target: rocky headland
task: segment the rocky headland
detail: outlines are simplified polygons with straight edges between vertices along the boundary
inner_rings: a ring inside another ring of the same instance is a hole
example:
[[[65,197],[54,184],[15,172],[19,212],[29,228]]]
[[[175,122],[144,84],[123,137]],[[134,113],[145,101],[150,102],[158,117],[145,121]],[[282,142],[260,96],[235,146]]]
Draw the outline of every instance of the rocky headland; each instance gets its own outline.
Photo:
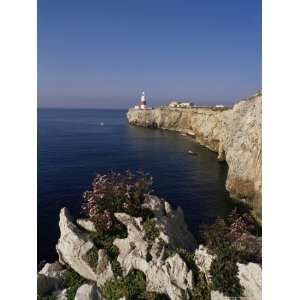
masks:
[[[185,222],[184,214],[180,206],[175,209],[168,202],[152,193],[152,177],[140,171],[135,173],[128,171],[123,174],[113,172],[103,175],[97,175],[93,182],[91,190],[84,193],[82,207],[82,218],[74,219],[67,208],[61,208],[59,216],[60,235],[56,247],[58,261],[39,265],[37,277],[37,286],[38,300],[98,300],[102,299],[111,300],[168,300],[199,300],[222,300],[244,296],[254,300],[261,299],[261,241],[255,219],[248,214],[240,214],[235,210],[224,219],[218,218],[214,224],[204,225],[199,231],[202,240],[200,244],[190,232]]]
[[[153,195],[148,195],[142,205],[153,213],[153,223],[148,223],[141,217],[134,217],[126,213],[115,213],[116,219],[127,228],[127,237],[113,239],[111,246],[116,249],[116,256],[112,259],[110,248],[99,248],[93,237],[96,232],[96,228],[90,219],[82,219],[74,220],[66,207],[61,209],[59,219],[60,236],[56,248],[60,260],[53,263],[46,263],[38,273],[37,278],[37,285],[38,299],[79,300],[150,299],[169,299],[173,300],[194,299],[221,300],[230,299],[219,291],[210,289],[209,284],[213,280],[210,272],[215,256],[204,245],[197,245],[196,241],[188,230],[184,220],[183,211],[179,208],[173,210],[169,203]],[[235,264],[238,275],[238,279],[243,289],[243,295],[249,299],[255,300],[261,299],[261,267],[258,263]],[[134,290],[144,293],[142,297],[125,288],[127,283]]]
[[[126,115],[130,124],[144,127],[165,129],[187,134],[193,136],[202,145],[218,153],[218,159],[221,161],[226,161],[228,165],[228,173],[226,183],[226,189],[230,192],[231,197],[242,201],[249,205],[253,210],[254,215],[261,221],[261,197],[262,181],[261,168],[262,164],[261,137],[261,117],[262,111],[261,106],[262,96],[260,92],[252,96],[235,104],[232,108],[206,107],[189,108],[163,107],[145,110],[139,109],[130,109]]]

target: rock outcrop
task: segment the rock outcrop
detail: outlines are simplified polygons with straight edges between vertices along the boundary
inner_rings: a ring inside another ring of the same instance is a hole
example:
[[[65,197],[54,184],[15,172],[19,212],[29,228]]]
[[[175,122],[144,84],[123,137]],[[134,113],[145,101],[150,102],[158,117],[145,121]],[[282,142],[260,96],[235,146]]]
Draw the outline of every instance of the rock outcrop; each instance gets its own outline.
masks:
[[[70,267],[83,277],[98,283],[100,286],[113,277],[113,274],[110,263],[106,255],[104,250],[101,249],[98,251],[89,237],[88,234],[79,229],[73,222],[72,218],[69,212],[66,208],[63,208],[60,213],[59,225],[61,234],[56,249],[59,256],[59,263],[68,265]],[[93,267],[90,263],[88,258],[91,252],[98,257],[98,261]]]
[[[260,300],[262,296],[261,292],[262,290],[262,273],[261,268],[258,264],[252,263],[248,263],[247,265],[243,264],[238,264],[239,272],[238,276],[240,280],[241,285],[245,288],[244,292],[244,296],[247,300],[248,299]]]
[[[159,231],[159,236],[153,241],[149,241],[142,223],[142,218],[136,218],[124,213],[115,213],[116,218],[127,227],[128,237],[124,239],[117,239],[113,242],[119,249],[118,260],[125,276],[133,269],[143,271],[147,279],[147,290],[168,295],[172,299],[188,299],[188,290],[193,289],[193,273],[178,254],[168,258],[164,258],[164,244],[173,249],[179,248],[196,249],[196,241],[187,228],[181,208],[173,209],[169,203],[153,195],[147,195],[143,205],[154,213],[155,225]],[[64,207],[60,213],[59,225],[61,234],[56,249],[59,256],[59,262],[45,265],[38,275],[38,285],[41,291],[38,295],[45,295],[54,290],[63,298],[65,292],[62,288],[60,277],[57,276],[57,272],[64,272],[64,266],[71,268],[86,279],[97,284],[100,288],[108,281],[114,278],[111,264],[104,249],[96,249],[94,244],[90,238],[89,233],[95,231],[93,224],[89,219],[80,219],[74,222],[68,210]],[[83,299],[82,294],[89,294],[90,300],[101,296],[97,294],[95,285],[85,285],[78,290],[75,299]],[[97,253],[97,263],[92,266],[89,260],[90,252]]]
[[[77,219],[76,223],[82,228],[87,231],[90,232],[96,232],[96,229],[92,221],[88,219]]]
[[[226,188],[230,193],[232,197],[243,201],[250,205],[259,220],[261,217],[261,166],[262,162],[261,147],[261,92],[249,98],[238,103],[231,108],[209,108],[205,107],[201,108],[183,108],[161,107],[150,110],[130,109],[126,115],[130,124],[147,127],[166,129],[176,131],[194,136],[197,141],[202,145],[218,153],[218,159],[227,162],[229,168],[226,183]]]
[[[262,292],[262,271],[260,265],[254,263],[242,264],[238,263],[238,276],[241,284],[244,288],[244,295],[245,299],[257,300],[261,300],[262,295],[261,290]],[[215,256],[211,255],[203,245],[200,245],[198,249],[196,249],[195,254],[195,262],[200,271],[205,273],[208,280],[210,280],[209,273],[210,266]],[[221,293],[217,291],[211,291],[211,300],[230,300],[230,298],[225,296]]]
[[[177,248],[193,250],[190,254],[199,270],[204,273],[208,283],[210,280],[209,271],[211,263],[214,258],[202,244],[196,250],[196,241],[187,228],[181,208],[173,210],[169,203],[155,196],[147,195],[142,207],[150,209],[155,216],[150,219],[144,220],[140,217],[134,217],[126,213],[114,213],[117,220],[127,227],[127,238],[114,238],[113,245],[119,249],[116,257],[124,277],[131,271],[136,270],[143,272],[146,279],[146,291],[167,295],[172,300],[182,300],[189,299],[195,285],[194,271],[188,267],[189,262]],[[110,260],[104,249],[96,249],[94,244],[90,238],[89,231],[93,233],[94,229],[89,220],[79,221],[74,222],[68,210],[64,207],[60,213],[59,225],[61,233],[56,249],[59,255],[59,261],[52,264],[46,263],[38,274],[38,296],[52,295],[58,299],[65,300],[68,289],[64,280],[65,271],[71,268],[89,282],[84,284],[77,289],[75,299],[101,300],[101,290],[110,280],[119,279],[119,272],[114,275],[111,263],[117,263]],[[258,264],[249,263],[248,265],[238,264],[240,284],[246,289],[244,295],[250,299],[259,300],[261,296],[261,268]],[[222,294],[216,291],[212,291],[211,300],[226,299]],[[91,251],[93,259],[89,258]],[[75,224],[80,224],[81,228]]]
[[[84,284],[78,288],[75,296],[74,300],[99,300],[103,299],[101,296],[99,289],[98,290],[97,286],[90,284]]]
[[[165,241],[170,246],[174,248],[182,248],[190,250],[194,250],[197,245],[195,239],[188,229],[184,219],[184,215],[182,209],[178,206],[176,210],[173,210],[169,202],[163,200],[156,196],[152,195],[148,195],[143,203],[143,207],[150,209],[154,214],[156,218],[157,226],[159,227],[161,239]]]
[[[257,300],[261,300],[262,298],[262,273],[261,268],[258,264],[250,263],[246,265],[244,264],[238,264],[239,273],[238,274],[239,279],[241,284],[244,288],[244,292],[243,297],[246,299]],[[232,299],[232,298],[224,296],[223,294],[217,291],[212,291],[211,294],[211,300],[228,300]]]
[[[207,248],[202,245],[199,245],[198,249],[195,250],[195,257],[194,259],[197,266],[199,270],[205,274],[206,274],[207,278],[209,277],[208,273],[209,273],[210,266],[214,257],[213,255],[209,254]]]
[[[174,256],[163,259],[164,250],[164,246],[160,245],[160,241],[158,237],[151,244],[147,239],[145,231],[143,227],[141,218],[135,218],[123,213],[114,214],[119,221],[123,223],[127,227],[128,237],[124,239],[116,239],[114,243],[119,249],[118,261],[126,274],[135,269],[143,272],[146,276],[147,290],[151,292],[155,292],[169,295],[171,300],[188,299],[188,290],[192,290],[194,286],[192,271],[188,269],[185,263],[179,255],[175,254]]]
[[[59,262],[55,262],[51,264],[50,263],[46,263],[44,267],[39,272],[37,276],[37,292],[39,296],[43,296],[54,290],[56,290],[60,288],[63,284],[63,278],[66,271],[63,267]]]
[[[74,224],[71,216],[67,208],[63,208],[60,212],[59,225],[61,235],[58,242],[56,249],[59,256],[59,263],[68,265],[83,277],[92,280],[96,281],[97,276],[95,270],[88,263],[86,258],[89,251],[90,251],[94,248],[94,244],[89,238],[87,234],[82,231]]]

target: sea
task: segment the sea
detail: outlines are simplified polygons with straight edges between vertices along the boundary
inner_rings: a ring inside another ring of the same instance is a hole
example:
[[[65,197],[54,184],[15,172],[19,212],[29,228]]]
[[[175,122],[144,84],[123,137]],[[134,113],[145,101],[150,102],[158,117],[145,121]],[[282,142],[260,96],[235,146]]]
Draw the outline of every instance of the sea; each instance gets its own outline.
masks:
[[[110,171],[143,170],[152,175],[154,180],[153,187],[155,194],[171,203],[173,208],[180,206],[184,211],[186,223],[191,231],[197,238],[200,224],[210,224],[219,216],[223,216],[229,213],[237,204],[230,198],[225,188],[225,184],[228,168],[226,163],[217,162],[217,154],[200,145],[191,137],[183,136],[178,133],[164,130],[143,128],[129,125],[126,116],[127,110],[71,109],[40,109],[38,111],[38,178],[37,201],[38,217],[37,221],[38,229],[38,263],[42,260],[53,261],[57,258],[55,246],[59,237],[59,212],[62,207],[67,207],[75,218],[81,216],[82,197],[84,192],[90,189],[93,178],[98,174],[104,174]],[[188,155],[189,150],[193,151],[197,155]]]

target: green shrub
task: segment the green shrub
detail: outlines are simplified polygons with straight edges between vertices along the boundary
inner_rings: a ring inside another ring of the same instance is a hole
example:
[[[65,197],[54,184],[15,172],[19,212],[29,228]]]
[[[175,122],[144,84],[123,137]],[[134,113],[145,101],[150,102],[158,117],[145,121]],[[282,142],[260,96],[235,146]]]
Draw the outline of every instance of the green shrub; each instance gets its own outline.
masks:
[[[105,299],[110,300],[117,300],[124,297],[128,300],[169,300],[169,297],[165,295],[152,292],[146,292],[146,278],[143,272],[135,270],[132,271],[126,276],[122,278],[118,278],[105,283],[104,287],[102,289],[102,294]]]
[[[138,271],[131,271],[128,275],[122,278],[118,278],[110,281],[106,283],[102,289],[102,294],[105,299],[110,300],[118,300],[119,298],[126,297],[126,299],[131,300],[138,299],[138,296],[143,294],[146,290],[146,281],[145,276],[142,272]]]
[[[117,247],[113,245],[113,243],[116,238],[123,239],[127,237],[127,230],[125,226],[120,228],[112,230],[110,232],[103,234],[96,233],[92,232],[90,233],[90,237],[93,241],[94,245],[99,249],[105,249],[108,255],[112,258],[118,256],[118,249]]]
[[[79,274],[72,270],[68,270],[64,275],[64,285],[67,289],[66,296],[67,300],[72,300],[75,298],[76,292],[79,287],[85,283],[87,283],[87,280],[79,275]]]
[[[241,214],[235,209],[226,218],[218,218],[214,224],[202,226],[201,237],[208,248],[215,256],[215,258],[212,262],[209,272],[211,276],[212,288],[221,292],[225,295],[231,297],[240,297],[243,293],[244,288],[241,285],[238,276],[238,269],[237,262],[247,263],[248,262],[261,262],[261,252],[257,241],[257,237],[260,233],[260,227],[256,222],[252,216],[246,213]]]
[[[198,271],[198,268],[195,263],[194,258],[194,253],[192,253],[187,250],[181,248],[177,248],[176,251],[184,261],[189,269],[193,271],[194,275],[197,275]]]
[[[189,270],[193,272],[195,282],[195,286],[193,290],[191,292],[191,299],[194,300],[210,300],[210,288],[206,279],[206,277],[204,273],[199,271],[199,270],[195,262],[195,258],[194,253],[192,253],[185,249],[179,248],[175,250],[180,256],[186,264]]]
[[[120,263],[115,259],[111,261],[112,270],[115,276],[117,276],[121,277],[123,274],[123,273]]]
[[[213,254],[220,255],[229,250],[236,255],[237,260],[242,263],[253,262],[261,263],[261,253],[259,244],[257,242],[257,238],[256,236],[260,234],[260,228],[252,216],[246,213],[240,214],[234,209],[233,212],[224,218],[217,218],[214,224],[210,225],[205,225],[201,227],[200,232],[201,238],[204,243]]]
[[[98,262],[98,254],[97,250],[93,247],[94,248],[90,249],[86,255],[86,260],[91,267],[95,270],[97,266]]]
[[[226,249],[222,254],[220,252],[212,262],[209,272],[211,276],[212,285],[212,289],[217,290],[222,293],[226,296],[233,297],[241,297],[244,289],[241,285],[238,276],[238,270],[237,261],[230,249]]]
[[[204,240],[205,245],[206,245],[211,252],[215,254],[222,253],[224,249],[230,247],[230,245],[229,241],[225,238],[227,233],[229,232],[229,228],[227,227],[225,222],[224,219],[222,219],[218,217],[215,222],[215,223],[209,226],[204,225],[202,228],[202,236],[201,236]]]
[[[127,232],[126,228],[125,228],[121,230],[117,230],[111,233],[107,233],[102,235],[97,233],[90,233],[90,236],[94,243],[98,249],[105,249],[111,263],[113,272],[115,276],[122,276],[122,270],[120,265],[117,259],[119,252],[118,248],[114,245],[113,246],[113,241],[117,238],[126,238],[127,236]]]
[[[143,227],[145,231],[146,235],[146,237],[150,242],[154,242],[156,238],[158,238],[160,233],[159,229],[156,224],[156,220],[153,218],[147,218],[145,222],[143,223]]]
[[[191,299],[194,300],[210,300],[211,298],[211,290],[207,282],[205,274],[202,272],[198,272],[197,276],[197,280],[194,288],[191,293]]]

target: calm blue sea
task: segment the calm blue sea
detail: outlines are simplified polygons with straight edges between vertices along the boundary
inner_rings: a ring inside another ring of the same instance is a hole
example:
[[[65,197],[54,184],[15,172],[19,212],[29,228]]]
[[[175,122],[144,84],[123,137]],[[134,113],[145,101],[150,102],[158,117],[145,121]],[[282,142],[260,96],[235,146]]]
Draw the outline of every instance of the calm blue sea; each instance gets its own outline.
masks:
[[[234,204],[230,199],[225,189],[225,182],[227,171],[226,164],[217,163],[216,154],[197,144],[192,138],[182,136],[177,133],[160,130],[147,129],[128,125],[125,110],[53,109],[38,109],[38,261],[45,259],[49,261],[56,259],[55,245],[59,237],[58,216],[60,207],[67,206],[75,217],[79,215],[83,192],[90,188],[92,180],[97,173],[105,173],[111,170],[118,171],[142,169],[152,174],[154,178],[154,189],[157,195],[163,197],[175,206],[179,205],[183,208],[189,228],[196,235],[198,231],[199,223],[210,223],[218,216],[226,214],[233,208]],[[192,156],[187,154],[188,149],[196,152],[198,156]],[[102,121],[105,126],[99,126]]]

